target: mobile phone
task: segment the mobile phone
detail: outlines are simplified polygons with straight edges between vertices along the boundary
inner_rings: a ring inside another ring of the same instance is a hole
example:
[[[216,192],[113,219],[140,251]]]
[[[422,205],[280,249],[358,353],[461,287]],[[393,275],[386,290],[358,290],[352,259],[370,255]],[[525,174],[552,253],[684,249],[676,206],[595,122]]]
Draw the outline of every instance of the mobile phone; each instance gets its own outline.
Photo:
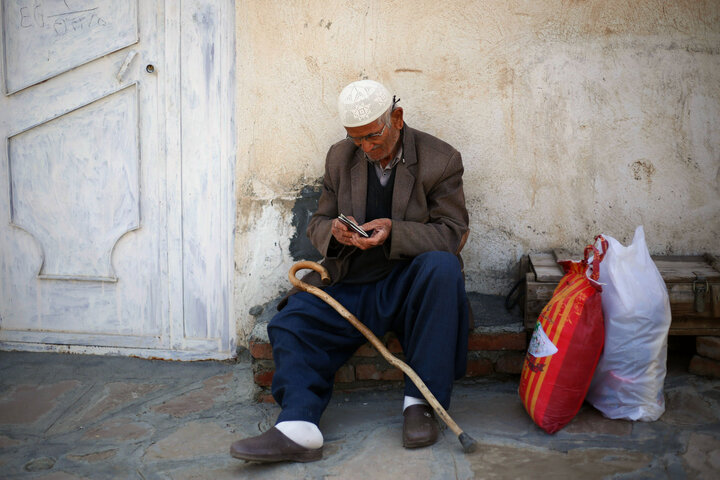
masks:
[[[359,234],[367,239],[370,235],[354,222],[341,213],[337,218],[351,229]]]

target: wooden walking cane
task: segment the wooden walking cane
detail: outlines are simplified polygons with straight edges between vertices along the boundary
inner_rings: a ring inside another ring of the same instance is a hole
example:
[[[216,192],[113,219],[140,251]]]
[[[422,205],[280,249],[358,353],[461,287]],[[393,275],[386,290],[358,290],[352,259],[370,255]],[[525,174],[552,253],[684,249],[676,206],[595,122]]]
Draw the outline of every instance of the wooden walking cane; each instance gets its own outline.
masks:
[[[380,340],[362,323],[352,314],[333,298],[321,289],[306,283],[296,277],[296,271],[303,269],[311,269],[320,274],[323,283],[328,284],[330,280],[326,269],[317,263],[310,261],[301,261],[292,266],[289,272],[289,280],[296,287],[318,297],[331,306],[343,317],[362,333],[390,364],[400,369],[410,378],[443,421],[458,437],[465,453],[473,452],[476,447],[476,441],[459,427],[440,404],[424,383],[411,367],[390,353]]]

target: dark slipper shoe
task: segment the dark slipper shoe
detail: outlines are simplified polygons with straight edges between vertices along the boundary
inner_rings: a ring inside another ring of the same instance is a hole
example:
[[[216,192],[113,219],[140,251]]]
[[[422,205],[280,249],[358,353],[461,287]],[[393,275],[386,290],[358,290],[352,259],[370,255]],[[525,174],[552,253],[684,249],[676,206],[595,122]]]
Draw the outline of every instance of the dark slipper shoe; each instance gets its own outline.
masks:
[[[432,445],[437,441],[439,431],[437,421],[435,420],[434,413],[431,407],[423,404],[417,404],[406,408],[403,413],[404,417],[403,432],[403,446],[407,448],[417,448]]]
[[[274,427],[263,434],[234,442],[231,446],[230,453],[234,458],[250,461],[259,462],[278,462],[283,461],[306,462],[310,462],[322,459],[322,447],[315,449],[311,449],[303,447],[292,441],[279,430]]]

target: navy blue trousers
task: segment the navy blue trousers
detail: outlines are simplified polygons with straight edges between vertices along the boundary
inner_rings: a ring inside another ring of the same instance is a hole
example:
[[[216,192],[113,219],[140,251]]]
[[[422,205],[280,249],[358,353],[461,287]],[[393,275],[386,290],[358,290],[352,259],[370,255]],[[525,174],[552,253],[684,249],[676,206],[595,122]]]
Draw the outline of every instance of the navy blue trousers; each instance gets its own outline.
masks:
[[[463,277],[458,259],[450,253],[434,251],[422,254],[407,263],[400,264],[385,278],[375,283],[359,284],[337,284],[324,289],[380,338],[388,331],[395,331],[408,363],[445,408],[449,407],[453,381],[465,374],[468,336],[468,309]],[[276,368],[272,384],[272,394],[282,409],[277,421],[302,420],[317,424],[331,397],[335,373],[367,339],[330,306],[314,295],[303,292],[290,297],[287,305],[269,323],[268,330]],[[405,395],[423,398],[416,386],[406,376]]]

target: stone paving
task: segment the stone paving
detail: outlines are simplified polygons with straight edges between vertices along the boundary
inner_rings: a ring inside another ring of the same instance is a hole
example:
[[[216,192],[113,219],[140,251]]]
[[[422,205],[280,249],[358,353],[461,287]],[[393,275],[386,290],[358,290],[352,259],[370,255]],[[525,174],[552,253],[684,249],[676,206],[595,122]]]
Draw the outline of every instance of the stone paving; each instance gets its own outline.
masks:
[[[533,479],[540,478],[563,479],[713,479],[720,478],[720,380],[687,374],[687,358],[672,359],[666,383],[667,411],[658,422],[640,423],[607,420],[587,404],[566,428],[550,436],[535,426],[525,412],[517,394],[517,376],[461,382],[456,387],[450,414],[480,444],[476,453],[464,454],[454,434],[445,428],[439,443],[426,449],[408,450],[401,448],[401,390],[336,393],[320,425],[325,437],[324,459],[315,463],[262,465],[237,461],[228,455],[230,442],[269,429],[279,409],[276,405],[255,403],[249,356],[245,355],[236,362],[168,362],[127,358],[36,353],[0,352],[0,478],[57,480],[72,479],[295,479],[299,478],[378,479]]]

